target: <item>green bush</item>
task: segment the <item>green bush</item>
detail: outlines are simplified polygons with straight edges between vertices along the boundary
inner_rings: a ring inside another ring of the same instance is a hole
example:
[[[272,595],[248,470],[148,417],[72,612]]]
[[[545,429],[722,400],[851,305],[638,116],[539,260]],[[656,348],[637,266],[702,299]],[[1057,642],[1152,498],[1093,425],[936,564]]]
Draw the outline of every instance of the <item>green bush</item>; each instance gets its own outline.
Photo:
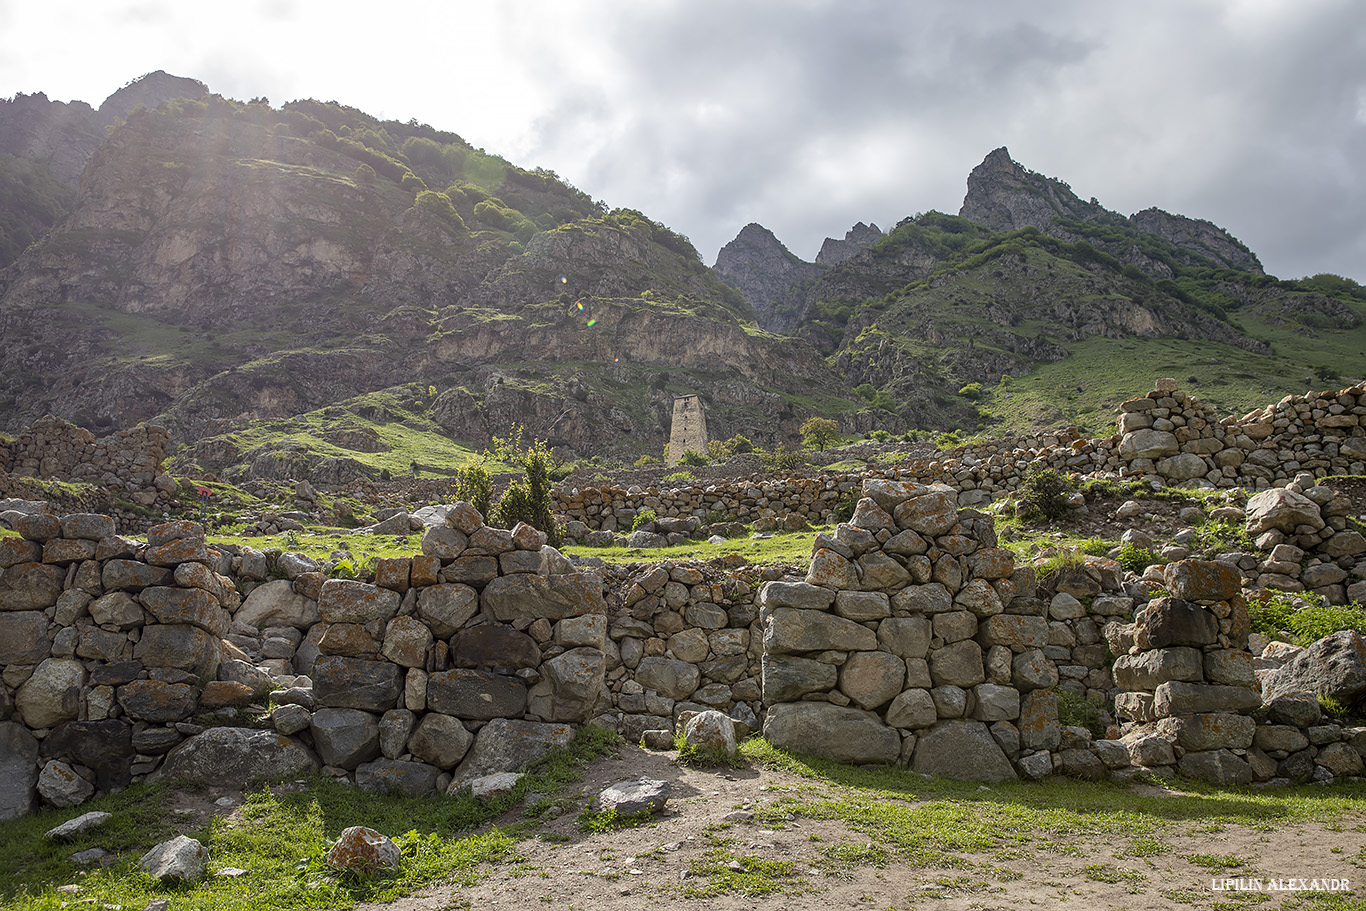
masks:
[[[1063,689],[1055,690],[1057,700],[1059,721],[1061,725],[1083,727],[1090,731],[1095,739],[1104,739],[1106,735],[1106,726],[1100,715],[1100,707]]]
[[[653,523],[657,518],[656,514],[653,510],[645,509],[636,514],[632,523],[631,530],[632,532],[640,530],[644,527]]]
[[[695,480],[695,476],[693,472],[686,470],[679,470],[664,476],[663,480],[676,482],[681,481],[686,481]]]
[[[1040,467],[1036,465],[1029,467],[1019,492],[1020,515],[1027,520],[1058,519],[1068,511],[1067,500],[1072,491],[1071,480],[1054,469]]]
[[[528,524],[547,535],[547,543],[558,548],[563,542],[563,528],[554,520],[551,509],[551,471],[553,467],[553,457],[545,441],[537,441],[518,459],[525,472],[525,481],[514,481],[504,493],[495,511],[497,524],[510,530],[519,522]]]
[[[490,516],[493,492],[492,481],[483,458],[479,458],[457,471],[455,477],[455,491],[457,499],[472,504],[485,517]]]
[[[710,460],[717,462],[724,462],[731,454],[730,450],[724,442],[717,440],[712,440],[708,442],[707,451],[707,455]]]
[[[1147,549],[1139,547],[1131,542],[1122,542],[1116,559],[1123,569],[1130,572],[1141,573],[1149,566],[1162,562],[1160,558]]]
[[[726,441],[725,445],[731,454],[740,454],[753,452],[755,448],[753,442],[745,436],[737,434],[730,439]]]
[[[465,228],[464,221],[456,210],[447,194],[429,190],[422,190],[417,195],[415,202],[415,207],[432,214],[442,221],[458,231],[463,232]]]
[[[891,438],[891,433],[885,430],[880,429],[871,431],[868,435],[868,438],[877,442],[888,442]]]
[[[701,467],[706,465],[710,462],[707,457],[701,453],[690,449],[684,451],[680,457],[679,464],[688,467]]]
[[[634,466],[641,467],[661,464],[661,460],[649,454],[643,454],[634,462]]]
[[[958,393],[971,401],[979,401],[983,395],[983,388],[980,382],[973,382],[965,385],[958,390]]]

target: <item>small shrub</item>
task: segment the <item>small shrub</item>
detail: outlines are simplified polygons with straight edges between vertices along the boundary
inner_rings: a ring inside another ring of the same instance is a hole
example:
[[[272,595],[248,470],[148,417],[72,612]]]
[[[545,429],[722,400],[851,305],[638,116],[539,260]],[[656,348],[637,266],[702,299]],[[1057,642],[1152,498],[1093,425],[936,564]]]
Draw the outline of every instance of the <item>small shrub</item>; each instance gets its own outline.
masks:
[[[934,440],[936,447],[940,449],[945,449],[954,448],[963,444],[963,440],[959,432],[955,430],[942,433],[936,436]]]
[[[632,532],[640,530],[656,521],[657,515],[653,510],[647,509],[636,514],[632,523],[631,530]]]
[[[983,395],[983,388],[980,382],[973,382],[965,385],[958,390],[958,393],[971,401],[979,401]]]
[[[484,458],[480,457],[456,472],[455,479],[455,491],[457,499],[472,504],[483,515],[488,517],[491,513],[493,486]]]
[[[660,459],[648,454],[643,454],[633,463],[637,467],[652,466],[662,464]]]
[[[553,466],[553,457],[545,441],[536,441],[519,459],[525,473],[525,483],[518,481],[512,483],[505,492],[495,511],[498,523],[505,528],[511,529],[520,521],[546,534],[548,543],[553,547],[559,547],[563,542],[563,529],[552,515],[551,482],[550,476]]]
[[[677,482],[695,480],[695,476],[693,472],[686,470],[679,470],[665,476],[662,480]]]
[[[707,455],[710,460],[717,462],[724,462],[732,454],[724,442],[717,440],[713,440],[708,442],[707,451]]]
[[[1147,549],[1139,547],[1132,542],[1123,542],[1116,557],[1117,562],[1127,571],[1141,574],[1148,566],[1160,563],[1160,558]]]
[[[1068,511],[1067,499],[1072,491],[1072,483],[1067,477],[1053,469],[1032,466],[1027,472],[1022,484],[1019,497],[1020,513],[1025,520],[1058,519]]]
[[[1065,548],[1048,557],[1035,567],[1036,579],[1040,585],[1046,585],[1053,575],[1063,569],[1082,565],[1085,561],[1085,555],[1080,549],[1070,548]]]
[[[1097,739],[1104,739],[1106,735],[1106,726],[1100,715],[1100,707],[1089,701],[1078,697],[1066,690],[1058,689],[1055,693],[1057,698],[1059,722],[1065,726],[1076,726],[1086,728]]]
[[[753,442],[745,436],[737,434],[730,439],[726,441],[725,446],[730,453],[735,454],[752,453],[755,449]]]
[[[683,452],[679,459],[679,464],[688,467],[701,467],[707,465],[709,461],[707,457],[696,450],[688,449]]]
[[[809,464],[806,456],[801,450],[779,450],[774,452],[762,454],[761,459],[766,469],[772,471],[790,470]]]
[[[871,431],[868,435],[868,438],[877,442],[888,442],[891,438],[890,432],[880,429]]]

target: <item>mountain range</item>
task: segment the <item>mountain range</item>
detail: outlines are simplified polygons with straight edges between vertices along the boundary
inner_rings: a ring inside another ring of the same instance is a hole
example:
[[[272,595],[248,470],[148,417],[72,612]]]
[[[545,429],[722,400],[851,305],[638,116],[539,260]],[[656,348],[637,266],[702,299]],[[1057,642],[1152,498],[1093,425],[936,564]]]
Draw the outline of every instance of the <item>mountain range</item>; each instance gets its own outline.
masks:
[[[1283,340],[1313,333],[1323,381],[1359,363],[1366,292],[1335,275],[1288,282],[1266,275],[1253,252],[1214,224],[1150,209],[1127,218],[1076,197],[1064,183],[1026,170],[998,148],[973,170],[960,214],[922,213],[886,231],[860,223],[805,263],[761,225],[747,225],[708,268],[687,238],[635,210],[609,208],[544,169],[527,170],[424,123],[383,121],[337,102],[227,100],[195,81],[158,72],[133,81],[96,108],[26,94],[0,103],[0,428],[13,432],[49,412],[102,432],[152,420],[170,429],[180,470],[336,482],[377,474],[385,460],[451,461],[520,425],[568,457],[657,455],[665,444],[674,395],[700,393],[713,439],[743,434],[768,447],[797,441],[807,416],[835,416],[845,432],[1011,428],[1075,420],[1073,412],[1015,414],[1006,405],[1053,365],[1084,361],[1097,340],[1130,344],[1158,340],[1224,353],[1254,374],[1252,386],[1292,382],[1308,368]]]

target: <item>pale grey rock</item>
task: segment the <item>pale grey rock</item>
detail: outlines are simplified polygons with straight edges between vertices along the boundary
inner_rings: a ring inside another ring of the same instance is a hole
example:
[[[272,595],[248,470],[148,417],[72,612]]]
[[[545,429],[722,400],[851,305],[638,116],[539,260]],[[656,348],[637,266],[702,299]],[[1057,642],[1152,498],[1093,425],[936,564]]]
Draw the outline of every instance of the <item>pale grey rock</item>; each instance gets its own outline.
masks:
[[[642,778],[637,780],[620,782],[602,790],[594,801],[593,807],[596,812],[614,812],[620,817],[628,817],[644,813],[660,814],[664,809],[672,789],[671,783],[667,781]]]
[[[455,771],[447,794],[457,794],[467,781],[481,776],[499,772],[519,770],[538,762],[554,751],[568,746],[573,737],[573,728],[567,724],[551,724],[509,719],[497,718],[480,728],[472,746],[462,762]]]
[[[1015,780],[1018,776],[985,724],[978,721],[961,720],[942,721],[919,736],[910,766],[916,771],[955,779],[994,782]]]
[[[39,793],[47,803],[60,808],[67,808],[77,806],[89,799],[95,793],[94,785],[84,779],[68,763],[57,760],[49,760],[43,767],[38,777],[37,788]]]
[[[194,883],[202,879],[206,873],[209,860],[208,850],[197,840],[184,835],[179,835],[154,847],[139,860],[140,868],[149,875],[164,882]]]

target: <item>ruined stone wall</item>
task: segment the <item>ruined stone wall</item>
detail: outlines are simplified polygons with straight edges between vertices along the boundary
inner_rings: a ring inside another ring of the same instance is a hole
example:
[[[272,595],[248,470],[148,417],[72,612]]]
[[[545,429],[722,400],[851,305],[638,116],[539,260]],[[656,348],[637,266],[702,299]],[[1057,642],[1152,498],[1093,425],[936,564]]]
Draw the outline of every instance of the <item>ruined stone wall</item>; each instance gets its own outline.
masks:
[[[556,511],[588,532],[630,529],[634,516],[647,509],[668,518],[720,516],[764,530],[830,522],[837,508],[865,478],[926,484],[943,483],[955,487],[960,507],[982,506],[1019,488],[1030,467],[1037,466],[1077,475],[1143,479],[1164,484],[1263,490],[1286,485],[1304,471],[1318,479],[1331,474],[1366,474],[1366,386],[1293,397],[1240,418],[1219,418],[1210,408],[1180,392],[1174,381],[1162,380],[1151,393],[1123,404],[1115,436],[1091,439],[1067,433],[1044,435],[1030,441],[984,442],[949,451],[934,459],[916,459],[854,473],[836,473],[817,478],[761,479],[672,486],[600,487],[562,487],[555,489]]]
[[[208,547],[198,524],[176,520],[151,529],[146,545],[118,536],[109,516],[16,515],[12,523],[21,536],[0,538],[0,735],[5,775],[0,776],[0,817],[29,812],[39,799],[64,807],[151,775],[221,778],[298,773],[321,767],[367,787],[428,794],[497,770],[512,743],[522,765],[572,737],[572,726],[611,709],[605,686],[607,626],[601,577],[578,571],[529,526],[504,531],[486,526],[474,508],[460,503],[423,536],[422,555],[379,561],[374,583],[324,578],[306,556]],[[197,720],[205,714],[243,727],[205,729]],[[245,602],[229,575],[244,579]],[[266,713],[266,696],[278,706]]]

